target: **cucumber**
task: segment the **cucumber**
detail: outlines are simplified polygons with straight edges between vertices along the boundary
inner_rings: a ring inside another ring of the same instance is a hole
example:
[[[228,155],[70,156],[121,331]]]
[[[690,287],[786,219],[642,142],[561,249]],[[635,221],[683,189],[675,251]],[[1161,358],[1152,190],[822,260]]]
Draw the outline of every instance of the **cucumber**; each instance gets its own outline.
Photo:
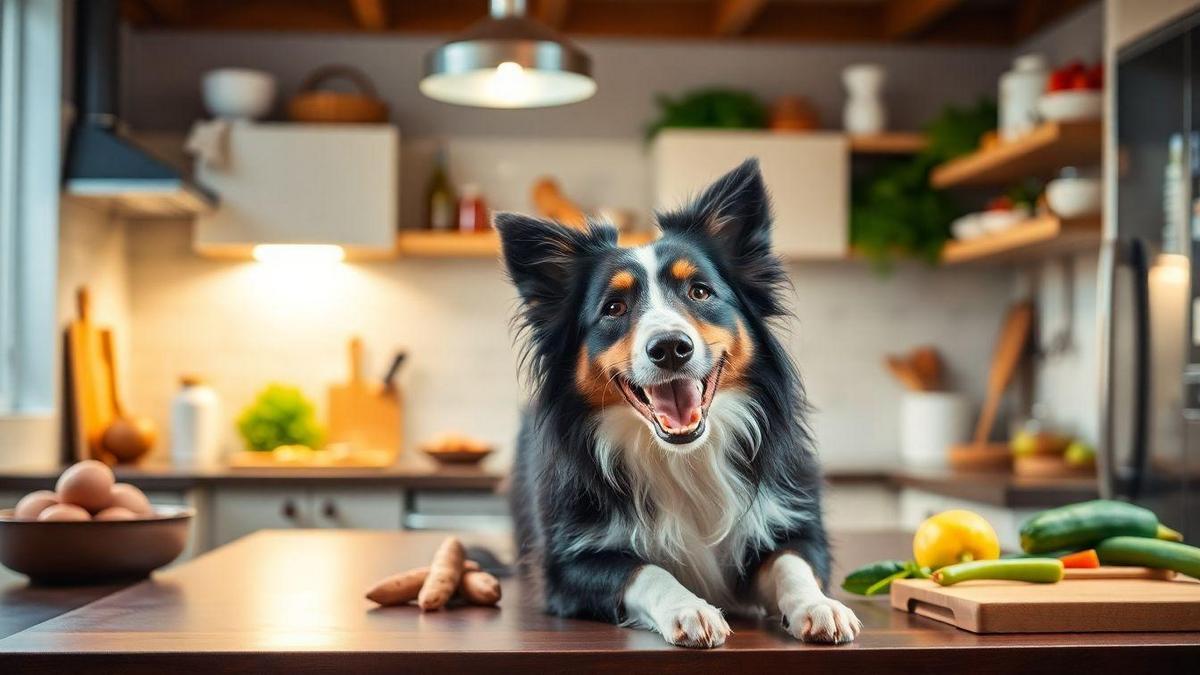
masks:
[[[940,585],[947,586],[970,580],[1012,580],[1036,583],[1055,583],[1063,578],[1064,566],[1061,560],[1050,558],[1021,558],[965,562],[943,567],[932,574],[932,579]]]
[[[1042,553],[1072,548],[1076,550],[1091,548],[1104,539],[1120,536],[1128,536],[1179,541],[1183,538],[1175,531],[1160,524],[1156,515],[1150,510],[1128,503],[1110,500],[1094,500],[1048,510],[1033,517],[1022,525],[1020,535],[1022,549],[1028,553]]]
[[[1101,563],[1105,565],[1138,566],[1172,570],[1196,578],[1200,578],[1200,548],[1176,542],[1138,537],[1120,536],[1104,540],[1095,547]]]

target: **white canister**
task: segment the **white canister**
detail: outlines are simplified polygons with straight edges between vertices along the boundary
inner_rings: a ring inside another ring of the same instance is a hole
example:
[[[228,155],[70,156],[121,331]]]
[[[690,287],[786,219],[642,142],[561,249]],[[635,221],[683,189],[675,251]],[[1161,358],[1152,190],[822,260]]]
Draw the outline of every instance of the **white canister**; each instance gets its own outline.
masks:
[[[969,438],[971,418],[969,404],[964,395],[946,392],[905,392],[901,404],[901,454],[903,465],[922,468],[944,468],[947,464],[948,447],[964,442]]]
[[[842,81],[849,95],[843,113],[843,126],[846,133],[853,134],[877,134],[883,132],[887,125],[886,112],[882,98],[882,92],[886,77],[886,73],[883,67],[877,64],[859,64],[846,67],[842,73]]]
[[[1014,61],[1013,69],[1003,74],[999,82],[999,137],[1006,141],[1013,140],[1033,130],[1039,122],[1038,104],[1041,97],[1045,92],[1048,76],[1045,58],[1040,54],[1028,54],[1017,57]]]
[[[191,375],[181,377],[181,387],[171,402],[170,449],[173,462],[179,465],[208,466],[217,464],[221,457],[221,414],[219,397],[213,389],[205,385],[200,378]]]

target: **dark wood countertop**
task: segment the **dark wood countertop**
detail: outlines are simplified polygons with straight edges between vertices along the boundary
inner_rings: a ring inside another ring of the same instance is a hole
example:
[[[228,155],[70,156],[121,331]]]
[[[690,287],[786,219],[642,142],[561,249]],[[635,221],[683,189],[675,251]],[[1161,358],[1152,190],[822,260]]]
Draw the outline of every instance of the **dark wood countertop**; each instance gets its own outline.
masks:
[[[892,482],[899,487],[918,489],[945,496],[980,502],[1008,508],[1047,508],[1099,498],[1096,478],[1025,478],[1005,472],[961,472],[949,470],[929,470],[901,469],[891,475]]]
[[[181,490],[214,485],[244,485],[289,484],[297,482],[318,482],[325,484],[383,485],[416,490],[495,490],[507,474],[469,465],[441,465],[424,457],[412,456],[403,459],[394,466],[383,468],[344,468],[338,467],[288,468],[248,468],[221,466],[195,467],[155,464],[119,466],[114,469],[118,480],[131,483],[144,490]],[[52,487],[63,468],[35,468],[0,469],[0,490],[25,491]]]
[[[711,672],[715,669],[818,669],[863,673],[898,672],[1164,672],[1200,662],[1200,633],[975,635],[932,620],[891,610],[884,599],[848,598],[866,628],[855,643],[843,646],[804,645],[788,637],[773,620],[733,619],[734,634],[723,648],[701,652],[668,646],[657,634],[588,621],[558,619],[542,613],[531,588],[506,578],[501,609],[470,607],[425,614],[411,607],[378,609],[361,597],[364,588],[385,575],[426,562],[441,534],[337,531],[271,531],[252,535],[93,603],[0,640],[0,672],[252,672],[309,671],[340,672],[564,672]],[[910,537],[900,532],[863,532],[833,537],[842,569],[905,551]],[[467,541],[509,550],[506,540],[467,536]]]

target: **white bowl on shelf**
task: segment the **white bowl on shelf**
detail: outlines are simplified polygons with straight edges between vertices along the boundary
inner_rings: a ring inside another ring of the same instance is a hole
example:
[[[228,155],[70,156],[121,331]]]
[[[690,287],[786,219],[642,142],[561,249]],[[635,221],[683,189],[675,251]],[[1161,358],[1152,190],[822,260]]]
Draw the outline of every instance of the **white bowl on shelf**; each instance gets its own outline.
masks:
[[[1102,187],[1099,178],[1079,177],[1067,177],[1053,180],[1047,184],[1045,191],[1048,206],[1057,215],[1064,218],[1076,218],[1094,215],[1100,212],[1102,203]]]
[[[1010,210],[991,210],[979,214],[979,224],[984,233],[993,234],[1005,231],[1029,219],[1030,215],[1029,209],[1025,207],[1017,207]]]
[[[1052,122],[1077,121],[1100,119],[1103,111],[1103,93],[1099,90],[1064,90],[1044,94],[1038,101],[1038,111],[1043,120]]]
[[[968,213],[955,220],[951,225],[951,231],[954,238],[959,241],[966,241],[977,238],[986,234],[981,225],[980,220],[981,213]]]
[[[273,104],[277,87],[275,78],[268,73],[256,70],[237,68],[223,68],[210,71],[205,74],[202,81],[203,100],[208,111],[217,118],[250,120],[261,118],[269,112]]]

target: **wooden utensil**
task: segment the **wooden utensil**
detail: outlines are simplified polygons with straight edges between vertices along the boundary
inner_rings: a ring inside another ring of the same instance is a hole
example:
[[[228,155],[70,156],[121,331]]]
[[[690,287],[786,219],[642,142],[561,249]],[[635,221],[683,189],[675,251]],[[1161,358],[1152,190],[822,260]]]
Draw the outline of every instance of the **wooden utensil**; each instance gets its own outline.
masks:
[[[1102,582],[1086,579],[1069,579],[1053,584],[1038,584],[1004,581],[973,581],[943,588],[930,580],[904,580],[892,582],[890,600],[892,608],[944,622],[975,633],[1143,632],[1200,630],[1200,583],[1188,580],[1108,579]]]
[[[920,391],[924,390],[924,385],[920,377],[913,368],[911,363],[902,357],[892,355],[888,355],[885,359],[886,366],[895,378],[907,389],[913,391]]]
[[[144,416],[129,415],[123,403],[119,391],[113,332],[109,329],[103,329],[100,334],[105,367],[108,371],[109,397],[113,405],[114,417],[105,429],[101,437],[101,446],[120,463],[129,463],[136,462],[152,449],[157,438],[157,430],[152,420]]]
[[[923,391],[941,391],[943,387],[943,367],[941,358],[937,349],[931,346],[922,346],[914,349],[910,354],[908,359],[911,369],[921,383]]]
[[[90,293],[86,287],[79,287],[76,292],[77,318],[68,325],[66,339],[66,351],[69,405],[72,412],[71,421],[75,460],[91,458],[111,461],[101,444],[102,435],[115,417],[115,406],[111,396],[110,370],[105,366],[101,333],[92,321]]]
[[[982,445],[986,443],[990,435],[1001,400],[1005,390],[1011,381],[1024,354],[1032,326],[1034,310],[1032,303],[1025,300],[1014,305],[1009,311],[1003,324],[993,356],[987,386],[985,401],[975,430],[974,441],[975,445]]]
[[[349,366],[349,380],[344,384],[331,386],[328,391],[329,415],[329,443],[348,443],[352,448],[372,451],[386,451],[394,455],[400,451],[402,435],[401,393],[396,386],[384,387],[380,382],[369,382],[362,377],[362,340],[355,336],[350,340],[348,348]]]
[[[288,107],[289,116],[293,121],[315,123],[382,123],[388,120],[388,105],[378,97],[375,87],[368,77],[358,69],[344,65],[328,65],[315,70],[303,81],[299,93],[290,100]],[[321,85],[336,78],[352,82],[359,91],[354,93],[318,90]]]

